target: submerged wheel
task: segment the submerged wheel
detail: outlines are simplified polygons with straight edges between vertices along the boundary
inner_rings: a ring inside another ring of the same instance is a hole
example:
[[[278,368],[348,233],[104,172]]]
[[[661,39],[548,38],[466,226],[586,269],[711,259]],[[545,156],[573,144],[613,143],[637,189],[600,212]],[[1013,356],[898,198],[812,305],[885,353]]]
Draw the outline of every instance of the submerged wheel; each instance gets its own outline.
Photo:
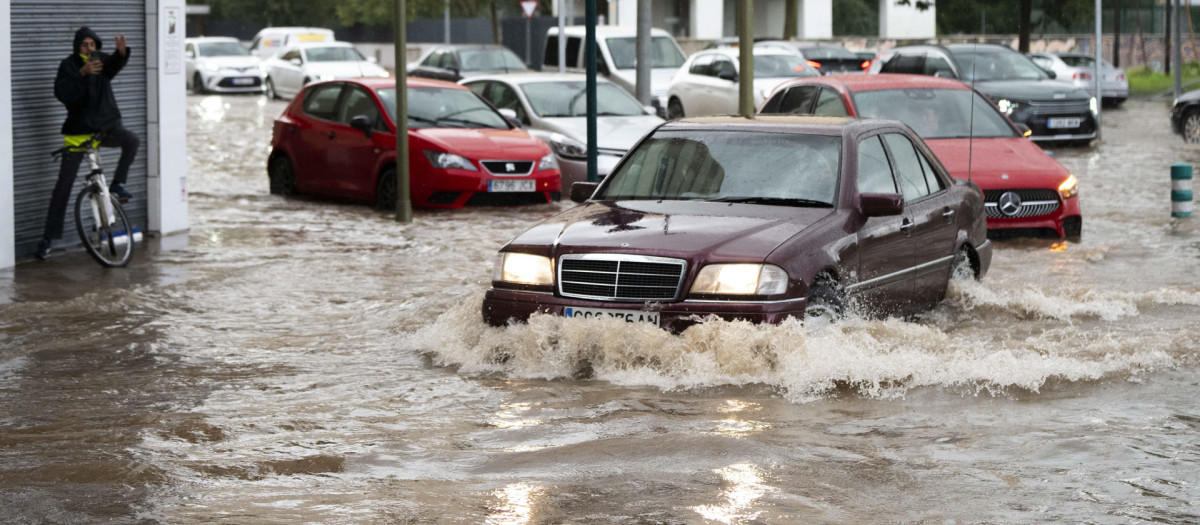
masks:
[[[115,196],[110,196],[109,211],[107,218],[102,201],[103,194],[89,187],[79,193],[75,203],[75,222],[78,233],[88,254],[102,265],[108,267],[124,267],[131,261],[133,253],[133,229]]]
[[[293,195],[297,193],[295,180],[294,169],[289,157],[282,153],[275,156],[270,162],[268,168],[268,173],[270,185],[270,193],[279,195],[288,196]]]
[[[203,81],[203,79],[199,72],[195,73],[193,78],[192,85],[193,93],[200,95],[205,94],[206,90]]]
[[[273,80],[271,77],[267,77],[265,81],[265,93],[269,100],[271,100],[279,98],[278,94],[275,88]]]
[[[836,321],[844,315],[844,295],[841,289],[832,278],[817,278],[809,290],[805,315],[805,323],[828,324]]]
[[[676,98],[671,98],[668,104],[667,113],[667,120],[675,120],[684,118],[684,111],[681,102]]]
[[[952,267],[951,279],[978,279],[978,272],[972,258],[970,249],[965,246],[959,249],[955,256]]]
[[[1183,131],[1183,137],[1186,142],[1191,143],[1200,143],[1200,109],[1193,109],[1188,112],[1184,118]]]
[[[390,167],[381,174],[377,183],[375,207],[380,210],[384,210],[391,211],[395,210],[397,194],[397,173],[395,167]]]

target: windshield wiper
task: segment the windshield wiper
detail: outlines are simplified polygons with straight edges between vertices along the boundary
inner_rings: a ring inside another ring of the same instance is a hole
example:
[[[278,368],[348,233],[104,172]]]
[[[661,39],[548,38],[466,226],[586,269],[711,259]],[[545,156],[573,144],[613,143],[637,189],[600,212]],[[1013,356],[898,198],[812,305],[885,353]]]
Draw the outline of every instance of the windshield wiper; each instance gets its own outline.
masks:
[[[833,207],[831,203],[809,199],[797,198],[767,197],[754,197],[750,196],[736,197],[724,197],[712,199],[708,199],[708,202],[741,203],[772,205],[798,206],[813,207]]]
[[[469,127],[492,129],[503,129],[485,123],[468,119],[454,118],[446,118],[445,117],[438,119],[438,122],[450,122],[467,125]]]
[[[433,125],[437,124],[437,120],[411,115],[411,114],[406,116],[409,120],[413,120]]]

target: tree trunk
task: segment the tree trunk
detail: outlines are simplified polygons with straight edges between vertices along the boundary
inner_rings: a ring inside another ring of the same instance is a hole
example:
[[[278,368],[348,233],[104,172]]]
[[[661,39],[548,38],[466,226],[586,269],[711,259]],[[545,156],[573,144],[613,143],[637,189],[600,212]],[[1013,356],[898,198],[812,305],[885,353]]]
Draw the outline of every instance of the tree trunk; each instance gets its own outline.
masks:
[[[799,0],[785,0],[785,17],[783,33],[783,39],[786,40],[796,39],[798,36],[798,22]]]
[[[1113,29],[1114,39],[1112,55],[1114,68],[1120,68],[1120,51],[1121,29],[1121,4],[1120,0],[1116,0],[1113,18]]]
[[[1019,42],[1018,51],[1022,53],[1028,53],[1030,49],[1031,19],[1032,0],[1020,0]]]
[[[498,14],[498,9],[496,0],[491,0],[490,3],[492,26],[494,38],[494,43],[499,44],[503,44],[500,21]]]
[[[1164,61],[1164,72],[1170,75],[1171,71],[1172,39],[1171,40],[1172,29],[1172,0],[1167,0],[1165,7],[1165,18],[1166,22],[1164,26],[1164,40],[1165,44]]]

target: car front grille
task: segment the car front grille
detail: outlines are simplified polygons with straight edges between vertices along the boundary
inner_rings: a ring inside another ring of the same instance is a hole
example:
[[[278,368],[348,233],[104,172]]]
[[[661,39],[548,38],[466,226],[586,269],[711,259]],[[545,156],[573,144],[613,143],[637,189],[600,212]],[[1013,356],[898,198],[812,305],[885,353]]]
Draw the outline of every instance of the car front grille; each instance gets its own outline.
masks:
[[[985,209],[987,218],[1018,218],[1035,217],[1050,214],[1057,210],[1060,205],[1058,194],[1055,190],[1045,189],[1002,189],[998,190],[985,190]],[[1019,198],[1020,204],[1015,207],[1011,206],[1004,207],[1001,202],[1003,195],[1012,192]]]
[[[532,172],[534,162],[526,160],[521,161],[511,160],[507,161],[503,160],[485,160],[481,162],[488,171],[494,175],[511,176],[517,176],[526,175]]]
[[[579,254],[562,256],[559,265],[559,291],[564,296],[600,300],[641,302],[650,301],[669,301],[677,298],[686,268],[686,262],[680,259],[618,254]]]

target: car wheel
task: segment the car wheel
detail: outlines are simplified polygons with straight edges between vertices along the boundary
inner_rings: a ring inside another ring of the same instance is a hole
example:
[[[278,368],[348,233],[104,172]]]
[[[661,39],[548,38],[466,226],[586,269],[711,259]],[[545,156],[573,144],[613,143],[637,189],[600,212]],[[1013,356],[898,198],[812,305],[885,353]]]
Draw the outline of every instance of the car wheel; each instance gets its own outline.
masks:
[[[198,72],[194,74],[192,84],[192,88],[194,93],[200,95],[205,94],[206,92],[204,85],[202,76]]]
[[[833,279],[823,276],[818,278],[810,288],[807,300],[807,306],[805,312],[805,325],[825,325],[836,321],[841,318],[844,312],[844,300],[842,290]]]
[[[668,104],[667,115],[667,120],[675,120],[684,118],[684,111],[681,102],[676,98],[671,98]]]
[[[278,94],[275,88],[273,80],[271,77],[267,77],[265,83],[265,93],[269,100],[272,100],[278,98]]]
[[[1189,110],[1184,118],[1183,131],[1184,140],[1189,143],[1200,143],[1200,108]]]
[[[289,157],[282,153],[275,156],[270,162],[268,168],[268,173],[270,185],[270,193],[285,196],[293,195],[297,193],[295,180],[294,169]]]
[[[964,246],[958,250],[953,261],[951,279],[957,280],[978,279],[978,273],[969,248]]]
[[[395,210],[397,194],[397,173],[395,167],[390,167],[381,174],[377,183],[375,207],[380,210],[391,211]]]
[[[1064,218],[1062,225],[1062,229],[1065,237],[1069,240],[1074,241],[1078,241],[1081,239],[1082,231],[1082,218],[1078,216]]]

